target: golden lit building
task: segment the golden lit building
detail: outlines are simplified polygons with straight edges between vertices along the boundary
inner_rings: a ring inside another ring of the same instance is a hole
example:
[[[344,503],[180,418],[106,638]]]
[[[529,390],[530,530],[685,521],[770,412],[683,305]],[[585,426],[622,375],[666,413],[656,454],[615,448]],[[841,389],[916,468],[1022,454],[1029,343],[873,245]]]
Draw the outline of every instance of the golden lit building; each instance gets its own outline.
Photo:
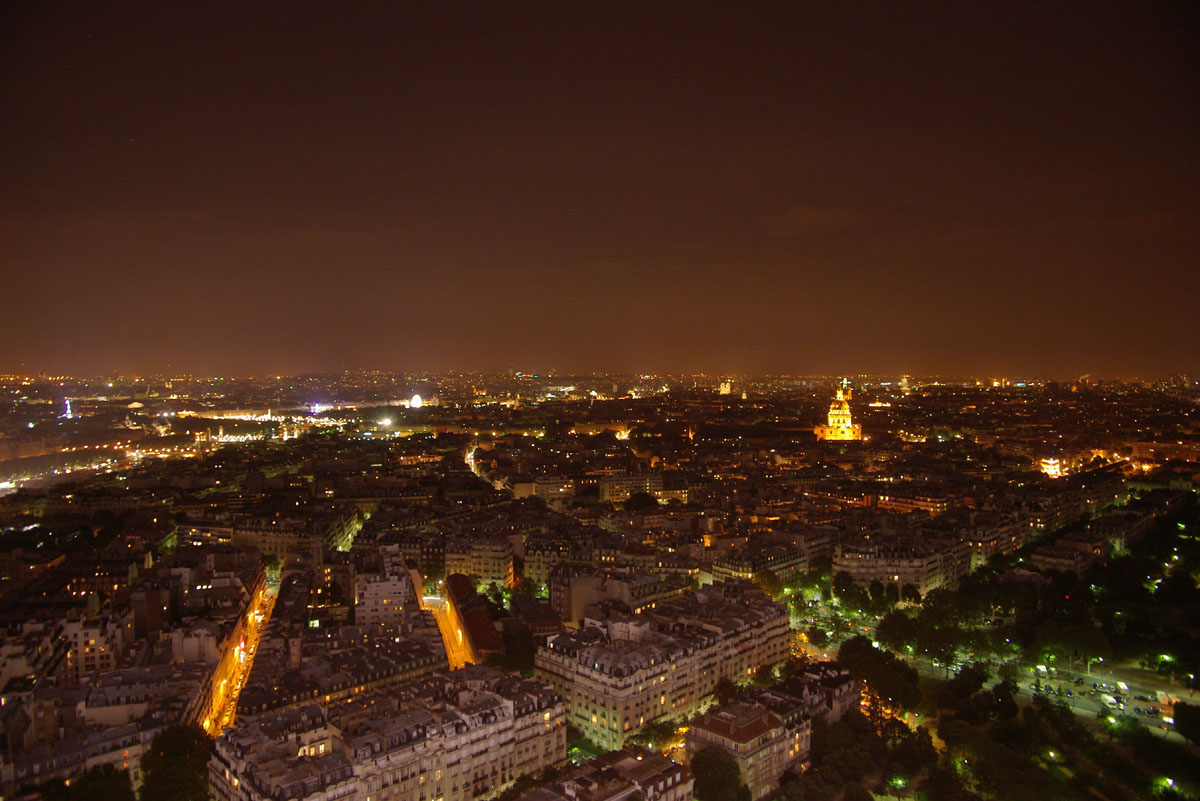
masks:
[[[835,399],[831,402],[826,425],[819,425],[814,428],[814,432],[818,440],[834,440],[839,441],[862,440],[861,425],[853,424],[849,403],[851,391],[843,380],[843,385],[838,387]]]

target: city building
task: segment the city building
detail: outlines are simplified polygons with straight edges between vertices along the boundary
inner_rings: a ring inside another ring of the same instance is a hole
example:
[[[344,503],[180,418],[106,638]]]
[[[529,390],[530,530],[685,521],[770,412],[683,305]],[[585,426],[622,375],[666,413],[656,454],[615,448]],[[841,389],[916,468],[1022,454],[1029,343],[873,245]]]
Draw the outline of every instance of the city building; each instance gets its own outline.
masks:
[[[721,679],[742,679],[761,666],[786,660],[789,632],[787,608],[740,584],[724,583],[686,593],[642,614],[614,617],[605,621],[588,620],[580,630],[551,636],[536,652],[534,674],[566,698],[572,724],[600,747],[620,748],[628,736],[649,721],[662,718],[682,720],[692,715]]]
[[[801,763],[808,757],[809,743],[798,730],[789,735],[780,719],[764,707],[741,703],[729,703],[717,710],[703,714],[689,723],[686,740],[689,756],[693,758],[698,750],[709,747],[719,748],[732,756],[737,764],[743,781],[749,789],[753,800],[758,801],[778,792],[780,777],[795,764]]]
[[[486,587],[494,583],[501,587],[511,587],[515,582],[514,565],[514,554],[512,542],[504,537],[464,537],[447,539],[445,547],[445,570],[447,575],[456,573],[477,578],[482,586]]]
[[[398,545],[380,547],[381,567],[379,574],[360,573],[356,575],[355,622],[359,624],[403,624],[419,610],[418,588],[420,580],[418,572],[415,582]]]
[[[562,763],[566,756],[566,720],[563,699],[542,684],[479,666],[437,675],[411,686],[384,694],[362,694],[340,702],[314,702],[288,711],[248,717],[217,739],[208,770],[210,795],[216,801],[307,801],[348,797],[385,801],[468,801],[493,795],[516,779]]]
[[[745,546],[731,551],[728,555],[714,559],[711,572],[715,580],[734,579],[752,579],[760,573],[769,572],[774,574],[783,581],[788,581],[808,569],[808,554],[803,548],[784,543],[765,543]]]
[[[644,474],[616,475],[604,475],[599,478],[600,500],[611,503],[622,503],[635,493],[647,493],[657,498],[663,491],[663,477],[661,473],[646,473]]]
[[[573,564],[561,564],[551,569],[548,586],[550,605],[569,627],[578,627],[587,615],[602,616],[601,606],[625,613],[636,613],[682,593],[684,584],[667,582],[653,574],[622,565],[589,566]]]
[[[936,543],[911,538],[864,536],[855,540],[845,541],[836,546],[831,566],[835,575],[842,572],[848,573],[857,584],[866,586],[877,580],[884,585],[895,584],[900,589],[906,586],[914,587],[922,596],[935,589],[952,586],[970,568],[970,545],[962,540],[948,540]]]
[[[694,780],[690,769],[654,752],[633,746],[627,746],[598,757],[519,797],[516,801],[692,801]]]
[[[756,801],[777,793],[781,776],[788,771],[798,774],[806,770],[811,749],[812,718],[823,718],[833,723],[860,704],[861,694],[857,681],[845,671],[830,663],[818,663],[809,666],[803,671],[769,687],[749,687],[720,708],[713,708],[689,722],[685,740],[689,755],[693,757],[701,749],[711,747],[722,749],[736,761],[742,778]]]

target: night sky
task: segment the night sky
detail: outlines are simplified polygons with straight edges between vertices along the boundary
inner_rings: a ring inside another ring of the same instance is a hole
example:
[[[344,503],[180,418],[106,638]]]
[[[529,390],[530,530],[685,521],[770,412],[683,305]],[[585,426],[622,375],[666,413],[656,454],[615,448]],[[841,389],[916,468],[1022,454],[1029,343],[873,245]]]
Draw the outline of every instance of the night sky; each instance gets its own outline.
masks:
[[[417,4],[9,3],[0,12],[0,370],[78,373],[184,371],[237,375],[370,368],[756,372],[1077,375],[1200,373],[1200,30],[1195,3],[983,3],[781,4],[523,3]]]

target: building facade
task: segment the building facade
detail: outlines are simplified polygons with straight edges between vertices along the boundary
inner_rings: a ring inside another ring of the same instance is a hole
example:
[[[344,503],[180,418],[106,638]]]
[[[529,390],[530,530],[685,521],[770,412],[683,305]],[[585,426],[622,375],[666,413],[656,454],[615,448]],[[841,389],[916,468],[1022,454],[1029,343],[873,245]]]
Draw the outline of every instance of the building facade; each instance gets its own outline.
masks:
[[[472,801],[494,795],[515,779],[564,762],[566,755],[566,721],[563,700],[542,684],[483,667],[473,667],[436,676],[399,692],[361,696],[336,704],[315,703],[286,712],[246,719],[217,739],[209,767],[209,794],[216,801],[305,801],[347,798],[376,801]]]
[[[682,720],[694,714],[721,679],[741,680],[761,666],[786,660],[789,632],[787,608],[738,584],[714,584],[702,591],[689,591],[649,612],[601,621],[588,620],[582,629],[553,636],[537,650],[534,674],[566,698],[571,723],[595,744],[613,749],[622,747],[627,737],[647,722],[661,718]]]

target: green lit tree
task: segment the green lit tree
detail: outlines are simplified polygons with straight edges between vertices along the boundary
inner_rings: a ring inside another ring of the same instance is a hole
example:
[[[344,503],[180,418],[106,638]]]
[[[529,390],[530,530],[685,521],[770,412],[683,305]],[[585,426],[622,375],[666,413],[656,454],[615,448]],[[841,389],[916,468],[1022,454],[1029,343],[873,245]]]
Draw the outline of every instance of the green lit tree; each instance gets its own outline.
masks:
[[[755,583],[759,585],[768,596],[773,599],[777,599],[783,594],[784,586],[782,580],[773,571],[767,570],[763,570],[755,573],[753,579]]]

